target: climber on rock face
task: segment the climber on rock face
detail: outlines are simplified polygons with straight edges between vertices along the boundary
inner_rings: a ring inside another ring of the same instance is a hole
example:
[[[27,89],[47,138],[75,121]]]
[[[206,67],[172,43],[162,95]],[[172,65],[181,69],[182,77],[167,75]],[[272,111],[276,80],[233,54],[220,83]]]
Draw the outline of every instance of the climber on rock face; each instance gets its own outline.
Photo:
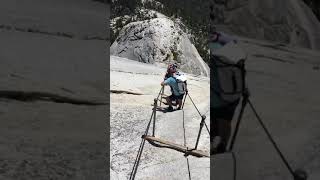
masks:
[[[167,72],[165,76],[165,80],[161,83],[162,86],[169,85],[171,89],[171,93],[172,93],[170,96],[166,97],[165,98],[169,106],[167,110],[169,111],[173,111],[173,106],[172,108],[173,103],[171,102],[175,101],[178,105],[177,110],[180,110],[182,105],[182,101],[185,94],[185,92],[184,94],[185,89],[181,89],[184,87],[181,88],[180,82],[181,81],[177,80],[177,74],[176,76],[177,70],[176,71],[177,66],[174,64],[172,64],[168,66]]]
[[[238,42],[234,38],[222,32],[218,32],[214,30],[211,34],[210,32],[209,39],[209,46],[211,45],[212,48],[212,45],[217,45],[222,46],[230,42]]]

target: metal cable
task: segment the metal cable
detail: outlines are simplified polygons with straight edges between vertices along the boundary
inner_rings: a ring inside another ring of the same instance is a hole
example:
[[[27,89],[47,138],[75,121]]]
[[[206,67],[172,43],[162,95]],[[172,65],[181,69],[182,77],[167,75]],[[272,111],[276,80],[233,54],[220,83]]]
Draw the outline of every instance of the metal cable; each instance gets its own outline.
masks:
[[[250,100],[248,98],[248,102],[250,106],[258,120],[260,124],[264,130],[267,135],[267,136],[273,145],[277,152],[281,158],[283,162],[286,166],[287,168],[294,177],[295,177],[295,173],[284,156],[280,150],[276,143],[272,137],[270,133],[264,124],[262,120],[256,111]]]
[[[280,150],[280,149],[276,143],[271,135],[271,134],[266,127],[264,123],[251,102],[249,98],[247,98],[243,101],[241,111],[238,120],[236,130],[232,139],[230,147],[228,151],[232,154],[233,162],[233,170],[234,174],[233,175],[233,179],[236,180],[237,172],[236,157],[233,151],[233,145],[234,145],[238,129],[239,129],[240,121],[242,119],[242,115],[244,110],[244,108],[247,103],[249,104],[257,119],[261,126],[265,132],[268,138],[276,150],[281,159],[286,166],[287,168],[294,178],[298,177],[297,176],[297,175],[293,170],[288,162]]]
[[[145,143],[145,139],[142,139],[139,147],[138,153],[135,160],[134,165],[130,174],[130,178],[128,179],[132,180],[136,179],[135,178],[136,173],[138,168],[138,166],[140,162],[141,157]],[[149,121],[149,122],[145,131],[144,135],[147,135],[149,130],[152,119],[154,115],[155,110],[154,112],[153,110]],[[157,99],[158,101],[158,99],[163,88],[163,86],[160,90],[159,95],[158,93]],[[155,106],[154,108],[156,108]]]
[[[143,140],[141,141],[137,156],[136,157],[133,168],[130,175],[130,180],[134,180],[135,178],[136,173],[138,168],[145,143],[145,139],[141,139]],[[156,110],[155,108],[151,115],[149,122],[145,131],[144,135],[147,135],[150,127],[150,125],[154,115],[155,115],[155,110]],[[183,114],[183,121],[184,139],[184,146],[186,146],[186,141],[185,126],[184,115],[184,111],[182,108]],[[191,174],[189,161],[187,156],[186,155],[188,169],[189,179],[190,180],[191,180]],[[203,118],[203,117],[197,107],[188,93],[187,94],[201,117]],[[160,96],[162,91],[163,91],[164,87],[162,87],[156,99],[156,103],[157,102]],[[204,123],[209,134],[210,136],[210,132],[207,126],[206,122],[204,122]],[[153,107],[156,108],[156,105]]]
[[[210,137],[210,130],[209,130],[207,125],[205,121],[204,123]]]
[[[192,99],[189,93],[187,94],[194,106],[200,116],[202,116],[200,112]]]
[[[182,110],[183,114],[183,125],[184,139],[184,145],[186,148],[186,136],[185,125],[184,114],[184,110]],[[191,175],[189,161],[187,156],[185,156],[187,161],[188,172],[189,176],[189,180],[191,180]]]
[[[191,180],[191,175],[189,162],[188,157],[186,157],[187,163],[188,168],[189,180]]]
[[[236,180],[237,172],[237,164],[236,157],[233,151],[231,151],[233,162],[233,180]]]
[[[142,139],[140,145],[137,156],[136,157],[134,165],[130,175],[130,179],[129,177],[130,180],[134,180],[138,167],[138,166],[140,162],[141,157],[143,150],[145,142],[145,139]],[[145,132],[144,135],[147,135],[148,131],[149,130],[153,115],[153,111],[151,116]]]
[[[187,94],[191,101],[193,105],[197,111],[198,113],[201,117],[201,119],[203,115],[202,115],[197,107],[189,94],[188,92]],[[210,132],[207,125],[205,121],[204,122],[204,123],[209,134],[210,136]]]

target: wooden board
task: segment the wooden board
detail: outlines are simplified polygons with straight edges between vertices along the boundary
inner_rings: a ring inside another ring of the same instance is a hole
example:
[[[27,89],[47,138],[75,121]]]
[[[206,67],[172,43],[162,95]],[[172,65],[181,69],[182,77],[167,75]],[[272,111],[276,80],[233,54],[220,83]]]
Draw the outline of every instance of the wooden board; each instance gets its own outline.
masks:
[[[174,109],[170,111],[169,112],[168,107],[164,107],[158,106],[156,109],[156,111],[161,111],[159,112],[165,113],[177,111],[181,110],[182,109],[178,109],[174,108]],[[152,110],[154,109],[153,107]]]
[[[190,155],[198,157],[210,157],[209,153],[204,151],[198,150],[193,150],[193,148],[189,148],[181,145],[164,140],[151,136],[147,136],[143,135],[142,138],[146,140],[151,144],[157,147],[166,148],[168,148],[173,149],[186,154],[186,155]]]

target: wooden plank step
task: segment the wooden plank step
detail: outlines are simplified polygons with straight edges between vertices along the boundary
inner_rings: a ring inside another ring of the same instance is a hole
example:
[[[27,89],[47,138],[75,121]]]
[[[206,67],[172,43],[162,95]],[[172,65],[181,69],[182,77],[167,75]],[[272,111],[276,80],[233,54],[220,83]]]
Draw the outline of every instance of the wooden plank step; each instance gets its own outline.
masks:
[[[197,157],[210,157],[209,153],[204,151],[198,150],[193,150],[193,148],[189,148],[185,146],[184,146],[174,143],[151,136],[145,135],[143,135],[142,138],[146,140],[151,144],[157,147],[166,148],[168,148],[173,149],[186,154],[187,155],[191,155]]]
[[[167,105],[168,105],[167,102],[161,101],[162,104]],[[172,103],[172,106],[177,106],[179,104],[175,103]],[[154,104],[149,104],[152,106],[154,106]],[[160,107],[159,105],[158,107]]]

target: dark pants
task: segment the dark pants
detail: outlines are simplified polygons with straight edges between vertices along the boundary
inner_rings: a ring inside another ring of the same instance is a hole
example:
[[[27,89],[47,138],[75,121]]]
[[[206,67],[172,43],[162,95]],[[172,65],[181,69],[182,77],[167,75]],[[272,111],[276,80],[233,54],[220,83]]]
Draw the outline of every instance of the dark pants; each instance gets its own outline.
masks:
[[[173,101],[178,100],[182,100],[184,96],[184,94],[177,96],[173,94],[169,96],[170,100]]]
[[[215,136],[219,136],[222,138],[222,142],[226,145],[228,141],[231,134],[231,122],[233,118],[236,108],[239,103],[239,100],[222,107],[216,108],[210,108],[211,120],[210,125],[211,133],[210,140],[212,143]]]
[[[178,105],[178,109],[180,109],[182,105],[182,100],[184,96],[184,94],[177,96],[176,96],[173,94],[168,97],[166,97],[166,100],[170,108],[171,106],[172,108],[172,101],[176,101],[176,105]]]

